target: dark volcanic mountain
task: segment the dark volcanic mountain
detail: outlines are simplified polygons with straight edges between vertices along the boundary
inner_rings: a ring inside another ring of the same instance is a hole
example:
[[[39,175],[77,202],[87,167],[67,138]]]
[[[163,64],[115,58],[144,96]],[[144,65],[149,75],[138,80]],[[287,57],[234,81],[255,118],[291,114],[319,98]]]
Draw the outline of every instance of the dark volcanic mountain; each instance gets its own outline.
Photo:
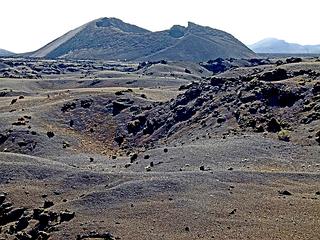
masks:
[[[111,18],[103,18],[95,20],[69,32],[40,49],[30,54],[31,57],[80,59],[129,60],[158,60],[162,59],[171,60],[198,61],[202,61],[219,58],[250,58],[256,56],[253,52],[238,40],[228,33],[219,30],[201,26],[189,22],[187,27],[175,25],[169,30],[154,32],[132,25],[125,23],[119,19]]]
[[[257,53],[278,53],[299,54],[315,54],[320,53],[320,45],[302,45],[294,43],[289,43],[283,40],[281,40],[273,38],[267,38],[249,46],[251,49]]]
[[[9,56],[15,54],[11,52],[3,49],[0,49],[0,56],[3,57]]]

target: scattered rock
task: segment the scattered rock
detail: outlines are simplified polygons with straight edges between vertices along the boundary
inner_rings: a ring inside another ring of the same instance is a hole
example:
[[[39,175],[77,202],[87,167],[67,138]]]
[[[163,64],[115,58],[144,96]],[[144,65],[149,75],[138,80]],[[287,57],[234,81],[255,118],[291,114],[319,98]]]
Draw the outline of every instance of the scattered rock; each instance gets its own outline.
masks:
[[[136,154],[135,152],[130,158],[130,162],[133,163],[136,159],[137,161],[138,156],[137,152]]]
[[[125,166],[125,168],[130,168],[128,167],[132,166],[132,163],[126,163]]]
[[[65,148],[70,147],[70,143],[66,142],[67,141],[63,141],[63,148]]]
[[[236,213],[237,209],[233,209],[229,214],[230,215],[234,215]]]
[[[189,69],[185,69],[185,73],[190,74],[191,74],[191,71]]]

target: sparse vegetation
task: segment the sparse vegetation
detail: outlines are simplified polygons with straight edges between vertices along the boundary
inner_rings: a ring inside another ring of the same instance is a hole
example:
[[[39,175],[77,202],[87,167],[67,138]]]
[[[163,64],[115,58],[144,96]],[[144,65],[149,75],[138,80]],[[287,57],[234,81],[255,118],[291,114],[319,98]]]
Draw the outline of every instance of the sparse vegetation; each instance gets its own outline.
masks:
[[[287,143],[290,139],[290,132],[287,130],[282,130],[277,133],[278,137],[278,139],[282,141],[287,141]]]

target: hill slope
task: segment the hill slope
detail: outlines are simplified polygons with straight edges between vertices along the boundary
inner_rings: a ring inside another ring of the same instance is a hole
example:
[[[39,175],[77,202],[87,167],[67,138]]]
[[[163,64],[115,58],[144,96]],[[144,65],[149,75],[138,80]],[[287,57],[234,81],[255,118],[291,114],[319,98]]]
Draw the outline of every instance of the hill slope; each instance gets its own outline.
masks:
[[[156,32],[152,32],[142,28],[129,24],[125,23],[118,19],[112,18],[101,18],[88,23],[76,29],[71,31],[40,49],[32,53],[30,57],[60,58],[79,59],[93,59],[116,60],[120,59],[133,60],[158,60],[162,59],[173,60],[196,61],[203,61],[220,57],[225,58],[246,58],[255,57],[254,53],[238,40],[231,35],[225,32],[207,27],[200,26],[189,22],[187,27],[175,26],[168,30]]]
[[[313,54],[320,53],[320,45],[302,45],[293,43],[289,43],[283,40],[281,40],[273,38],[267,38],[249,46],[254,52],[259,53],[280,53],[305,54],[303,53]]]
[[[0,49],[0,56],[4,57],[9,56],[15,54],[11,52],[3,49]]]

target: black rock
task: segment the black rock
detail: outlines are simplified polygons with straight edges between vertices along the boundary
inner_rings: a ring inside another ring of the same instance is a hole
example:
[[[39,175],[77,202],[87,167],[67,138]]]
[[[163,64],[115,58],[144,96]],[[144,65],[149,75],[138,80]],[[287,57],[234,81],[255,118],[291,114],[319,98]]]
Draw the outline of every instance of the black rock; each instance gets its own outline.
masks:
[[[9,135],[0,134],[0,145],[6,142],[9,137]]]
[[[287,79],[289,77],[286,70],[281,68],[278,68],[269,72],[266,72],[259,77],[261,79],[259,80],[270,81],[275,81]]]
[[[39,219],[39,224],[42,226],[47,226],[49,223],[50,218],[49,214],[45,213],[41,213],[39,216],[38,221]]]
[[[65,103],[61,109],[62,112],[66,112],[72,110],[76,108],[76,103],[72,102],[70,103]]]
[[[138,156],[137,152],[136,154],[135,152],[130,158],[130,162],[133,163],[136,159],[137,161]]]
[[[291,57],[291,58],[286,59],[286,63],[297,63],[302,62],[302,59],[300,58],[295,57]]]
[[[272,118],[267,124],[267,131],[272,132],[279,132],[281,129],[281,127],[278,121],[274,118]]]
[[[114,139],[114,140],[118,145],[120,147],[122,143],[123,143],[125,138],[122,136],[116,136]]]
[[[2,193],[0,193],[0,205],[4,202],[6,198],[6,194]]]
[[[33,219],[39,220],[40,215],[43,211],[43,209],[41,209],[35,208],[37,209],[33,209],[33,217],[32,215]]]
[[[185,69],[185,73],[190,74],[191,74],[191,71],[189,69]]]
[[[55,135],[53,132],[49,131],[48,133],[47,131],[47,136],[50,138],[54,137]]]
[[[82,108],[90,108],[91,104],[92,106],[93,100],[91,99],[87,99],[85,100],[81,100],[80,104]]]
[[[75,217],[75,213],[73,212],[66,211],[62,211],[61,213],[60,211],[60,222],[70,221],[71,220]]]
[[[9,223],[11,222],[18,221],[19,219],[24,213],[26,209],[24,208],[18,208],[11,210],[11,211],[6,214],[5,214],[3,219],[5,223]]]
[[[130,121],[127,125],[127,128],[129,133],[136,133],[141,129],[141,125],[142,125],[139,119],[135,119],[137,120]]]
[[[236,213],[237,209],[233,209],[229,214],[230,215],[232,215]]]
[[[17,223],[15,227],[16,232],[17,231],[20,231],[28,227],[29,223],[29,219],[26,217],[21,217]]]
[[[49,208],[53,206],[55,204],[51,201],[45,201],[44,204],[43,208]]]
[[[226,118],[222,116],[221,116],[217,118],[217,123],[220,123],[218,124],[225,122],[226,120]]]
[[[279,191],[277,192],[281,195],[284,195],[288,196],[292,195],[289,191],[285,190],[281,191]]]
[[[118,114],[123,110],[130,107],[131,106],[133,102],[129,100],[123,101],[117,100],[119,101],[114,101],[112,102],[113,110],[113,115],[117,115]]]
[[[18,232],[15,236],[17,240],[31,240],[35,239],[33,236],[27,233],[22,231],[23,232]]]

